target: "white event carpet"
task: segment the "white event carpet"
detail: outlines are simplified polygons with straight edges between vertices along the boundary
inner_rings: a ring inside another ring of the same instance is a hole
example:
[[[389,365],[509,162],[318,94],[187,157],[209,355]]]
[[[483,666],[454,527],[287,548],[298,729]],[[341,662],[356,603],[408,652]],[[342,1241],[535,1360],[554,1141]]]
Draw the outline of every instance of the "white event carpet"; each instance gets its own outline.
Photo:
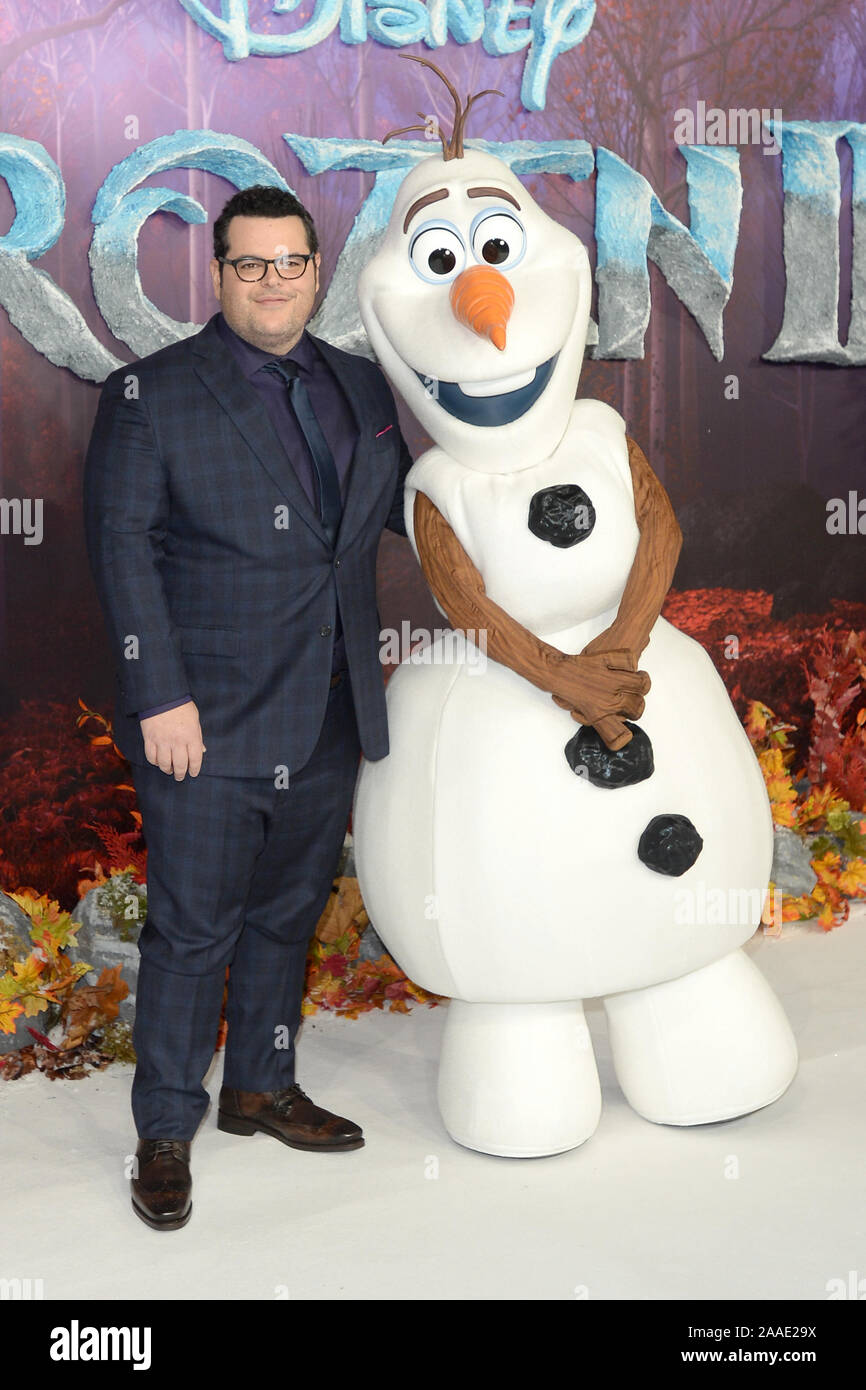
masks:
[[[653,1126],[629,1109],[613,1076],[601,1004],[586,1007],[603,1086],[604,1112],[595,1136],[579,1149],[548,1158],[521,1160],[482,1155],[453,1143],[440,1123],[435,1096],[438,1049],[446,1009],[415,1007],[409,1016],[375,1012],[352,1022],[321,1013],[305,1021],[299,1040],[298,1080],[315,1101],[362,1124],[367,1147],[344,1155],[297,1152],[262,1134],[243,1139],[218,1132],[215,1109],[223,1058],[218,1053],[206,1082],[213,1102],[192,1146],[193,1216],[180,1232],[152,1232],[132,1213],[123,1163],[136,1144],[129,1102],[132,1067],[114,1065],[79,1082],[50,1081],[38,1073],[0,1085],[0,1278],[41,1279],[45,1299],[537,1300],[826,1299],[829,1280],[866,1279],[866,905],[856,905],[847,924],[826,935],[814,924],[786,925],[780,940],[757,934],[746,948],[776,989],[792,1023],[801,1050],[799,1075],[780,1102],[740,1119],[692,1129]]]

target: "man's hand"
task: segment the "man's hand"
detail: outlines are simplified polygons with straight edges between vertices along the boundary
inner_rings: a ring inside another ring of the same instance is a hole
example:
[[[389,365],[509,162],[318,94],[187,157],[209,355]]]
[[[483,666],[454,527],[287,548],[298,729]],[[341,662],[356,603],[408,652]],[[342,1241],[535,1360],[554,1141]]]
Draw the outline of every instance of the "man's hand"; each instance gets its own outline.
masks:
[[[204,747],[197,706],[191,699],[184,704],[166,712],[140,720],[141,727],[147,761],[167,774],[173,773],[176,780],[183,780],[187,772],[193,777],[199,775]]]

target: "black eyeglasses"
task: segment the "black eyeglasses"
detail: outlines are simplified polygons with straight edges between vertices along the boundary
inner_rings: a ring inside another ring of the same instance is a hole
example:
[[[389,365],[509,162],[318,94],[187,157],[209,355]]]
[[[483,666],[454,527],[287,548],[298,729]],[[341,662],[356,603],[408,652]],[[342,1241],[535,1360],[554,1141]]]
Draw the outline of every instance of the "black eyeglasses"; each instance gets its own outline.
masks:
[[[265,258],[248,256],[230,259],[223,257],[217,258],[221,263],[231,265],[240,279],[247,282],[261,281],[265,276],[268,265],[273,264],[282,278],[295,279],[303,275],[310,260],[314,259],[315,253],[294,253],[274,258]]]

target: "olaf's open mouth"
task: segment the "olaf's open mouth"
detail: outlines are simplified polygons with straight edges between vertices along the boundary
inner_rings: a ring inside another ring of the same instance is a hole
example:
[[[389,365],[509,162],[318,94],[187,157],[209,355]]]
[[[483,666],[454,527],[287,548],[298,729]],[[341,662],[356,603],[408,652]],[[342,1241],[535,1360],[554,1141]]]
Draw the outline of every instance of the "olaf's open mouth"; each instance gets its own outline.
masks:
[[[537,367],[520,373],[483,382],[467,382],[463,383],[439,381],[416,371],[416,375],[427,393],[447,412],[467,424],[485,427],[501,426],[512,422],[527,412],[540,396],[550,378],[558,357],[558,353]]]

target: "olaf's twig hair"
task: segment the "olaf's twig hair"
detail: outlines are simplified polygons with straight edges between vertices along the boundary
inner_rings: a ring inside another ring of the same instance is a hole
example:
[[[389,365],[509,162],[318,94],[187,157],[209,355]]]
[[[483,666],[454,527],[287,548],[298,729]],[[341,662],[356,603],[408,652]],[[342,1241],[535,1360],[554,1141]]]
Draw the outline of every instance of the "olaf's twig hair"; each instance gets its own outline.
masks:
[[[399,57],[418,62],[431,69],[445,85],[454,104],[455,110],[454,124],[450,138],[446,141],[445,137],[437,124],[437,133],[443,148],[443,159],[447,161],[456,158],[462,158],[464,154],[464,134],[467,117],[474,103],[483,96],[492,94],[505,95],[498,89],[487,89],[470,96],[462,103],[454,86],[440,69],[431,61],[416,55],[400,54]],[[427,131],[430,125],[426,122],[421,125],[411,125],[390,131],[382,140],[383,143],[395,136],[412,131]],[[424,117],[422,112],[415,112],[423,121]]]

